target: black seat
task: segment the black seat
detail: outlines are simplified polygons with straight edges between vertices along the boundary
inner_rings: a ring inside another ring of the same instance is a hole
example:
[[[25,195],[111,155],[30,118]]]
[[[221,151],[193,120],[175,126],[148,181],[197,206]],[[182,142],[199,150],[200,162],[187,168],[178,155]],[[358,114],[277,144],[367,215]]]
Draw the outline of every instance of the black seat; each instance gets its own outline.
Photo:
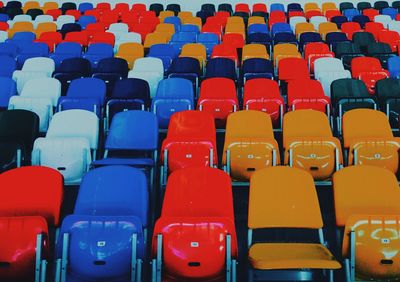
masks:
[[[357,32],[353,34],[353,39],[352,37],[353,43],[354,43],[358,45],[363,53],[366,54],[367,52],[367,47],[371,44],[376,43],[376,41],[372,33],[368,32]]]
[[[356,44],[349,42],[337,42],[335,46],[334,52],[335,52],[337,58],[342,59],[344,65],[346,69],[350,69],[351,63],[352,58],[363,56],[363,54],[361,51],[360,47]]]
[[[72,58],[63,60],[61,64],[53,75],[53,77],[57,79],[61,82],[62,88],[62,96],[66,95],[67,90],[71,81],[78,78],[86,77],[90,77],[92,73],[90,61],[86,59],[82,58]]]
[[[181,8],[179,4],[168,4],[166,8],[167,11],[173,11],[176,17],[178,15],[181,10]]]
[[[390,57],[394,56],[396,55],[392,53],[392,50],[389,44],[380,42],[378,43],[372,43],[367,46],[367,55],[379,59],[381,63],[383,68],[387,69],[387,62]]]
[[[388,78],[380,80],[376,83],[376,94],[380,110],[384,112],[388,115],[390,123],[392,128],[399,128],[400,102],[400,80],[395,78]]]
[[[157,17],[158,17],[161,11],[164,11],[164,8],[163,4],[159,3],[154,3],[150,5],[149,9],[150,11],[154,11],[155,12]]]

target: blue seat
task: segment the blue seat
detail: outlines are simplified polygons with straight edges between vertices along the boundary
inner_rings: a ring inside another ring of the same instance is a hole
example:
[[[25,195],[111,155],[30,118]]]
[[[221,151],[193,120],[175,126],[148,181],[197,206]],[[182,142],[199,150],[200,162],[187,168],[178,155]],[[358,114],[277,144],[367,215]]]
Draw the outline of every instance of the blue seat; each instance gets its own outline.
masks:
[[[98,78],[103,80],[106,84],[107,90],[108,95],[110,95],[113,89],[116,82],[124,78],[126,78],[129,71],[129,68],[126,60],[119,58],[106,58],[101,60],[100,60],[95,71],[93,73],[92,77]]]
[[[302,6],[298,3],[289,3],[287,6],[287,10],[288,12],[291,11],[303,11]]]
[[[81,58],[70,58],[62,61],[62,62],[57,68],[53,76],[53,77],[57,79],[61,82],[62,90],[62,96],[65,96],[70,83],[75,79],[86,77],[90,77],[92,73],[91,66],[90,62],[88,60]]]
[[[262,33],[256,32],[258,33],[252,33],[247,36],[247,43],[249,44],[253,43],[257,43],[265,45],[269,51],[268,53],[271,54],[271,51],[272,39],[269,33]]]
[[[381,14],[385,15],[389,15],[392,19],[393,20],[395,20],[397,15],[399,11],[397,9],[390,7],[389,7],[382,9],[382,10]]]
[[[9,19],[9,15],[8,14],[0,13],[0,22],[7,22]]]
[[[353,17],[360,15],[360,11],[358,9],[354,8],[352,9],[346,9],[343,11],[343,15],[347,17],[348,21],[352,21],[353,19]]]
[[[242,71],[242,77],[244,82],[251,79],[256,78],[264,78],[273,79],[274,77],[274,70],[272,62],[269,60],[261,58],[249,58],[251,59],[247,59],[243,62]]]
[[[15,8],[22,8],[22,3],[19,1],[11,0],[13,1],[8,1],[5,7],[6,9]]]
[[[271,12],[276,11],[280,11],[285,12],[285,8],[283,4],[281,3],[272,3],[270,7],[270,10]]]
[[[106,94],[106,86],[104,82],[100,79],[96,78],[80,78],[72,81],[68,89],[66,97],[60,97],[58,103],[58,110],[81,109],[91,111],[95,113],[100,117],[102,112],[102,106],[104,105]]]
[[[236,81],[237,78],[235,62],[233,60],[226,58],[213,58],[208,61],[206,67],[206,72],[205,77],[208,78],[219,77],[223,77],[231,79],[235,81]]]
[[[17,68],[17,64],[14,58],[4,55],[0,55],[0,77],[5,77],[12,78],[13,73]],[[0,46],[0,51],[1,49],[1,44]]]
[[[248,27],[248,34],[259,33],[269,33],[268,26],[265,24],[253,24]]]
[[[209,11],[197,11],[196,13],[196,17],[197,17],[201,18],[203,26],[206,22],[207,18],[212,16],[215,14]]]
[[[352,20],[354,22],[356,22],[360,24],[361,28],[364,28],[366,23],[371,21],[370,20],[369,17],[364,15],[356,15],[358,16],[354,16]]]
[[[193,32],[178,32],[173,35],[169,44],[173,46],[175,50],[176,54],[178,54],[180,53],[183,46],[184,45],[188,43],[194,43],[196,42],[197,34]]]
[[[115,114],[125,111],[130,110],[144,110],[150,108],[150,91],[148,82],[144,80],[136,78],[126,78],[128,79],[123,79],[116,82],[113,90],[110,97],[107,101],[106,106],[106,113],[105,128],[108,129],[111,122]]]
[[[164,129],[168,128],[169,122],[171,115],[177,112],[194,109],[194,94],[192,84],[189,80],[182,78],[170,78],[162,80],[159,84],[156,95],[153,99],[152,104],[152,112],[157,116],[160,128]]]
[[[83,14],[87,11],[89,10],[93,10],[93,8],[94,8],[92,3],[87,2],[83,2],[79,4],[78,9],[81,13],[82,14]]]
[[[145,259],[146,248],[141,219],[135,216],[101,216],[79,215],[69,215],[63,221],[61,228],[56,251],[57,263],[57,274],[65,278],[65,281],[129,281],[132,276],[137,277],[137,281],[141,281],[137,271],[132,270],[133,265],[140,269],[142,261],[140,261]],[[61,264],[67,264],[68,268],[62,271]]]
[[[200,33],[197,38],[197,42],[200,43],[206,47],[206,52],[208,57],[210,57],[214,46],[219,44],[219,40],[218,35],[217,35],[213,33]]]
[[[173,16],[171,17],[167,17],[164,19],[164,23],[166,23],[173,24],[175,28],[175,32],[179,32],[181,24],[181,19],[179,17]]]
[[[82,55],[82,47],[80,44],[73,42],[64,42],[57,45],[53,54],[50,55],[50,58],[54,60],[56,68],[56,69],[59,67],[63,60],[71,58],[80,58]]]
[[[8,56],[14,58],[17,56],[18,52],[18,46],[12,42],[9,41],[9,42],[0,43],[0,55],[3,56]]]
[[[112,45],[104,43],[96,43],[89,45],[89,46],[86,52],[82,57],[89,60],[91,62],[93,70],[94,69],[96,69],[98,62],[103,59],[113,57],[114,53]]]
[[[282,43],[290,43],[298,45],[298,42],[295,35],[292,33],[276,33],[273,39],[273,43],[274,45]]]
[[[180,57],[175,59],[174,59],[167,73],[167,78],[184,78],[191,81],[193,85],[194,92],[196,93],[198,88],[200,78],[202,74],[199,61],[195,58],[189,57]]]
[[[0,77],[0,109],[7,109],[9,102],[10,97],[18,94],[17,93],[16,83],[12,78],[8,77]]]
[[[153,189],[154,178],[155,174],[154,172],[157,165],[156,161],[158,144],[158,124],[157,117],[152,113],[146,111],[134,110],[132,111],[126,111],[117,113],[113,118],[105,143],[105,150],[103,159],[93,162],[92,166],[99,167],[97,166],[118,165],[126,165],[142,169],[149,173],[150,184],[150,188]]]
[[[389,58],[387,63],[388,65],[388,69],[391,78],[400,78],[400,57],[398,56],[394,56]]]
[[[82,30],[86,29],[86,27],[87,25],[92,23],[96,23],[96,18],[93,16],[88,16],[84,15],[80,17],[77,23],[80,25]]]
[[[342,32],[331,32],[326,35],[326,39],[325,40],[327,44],[331,47],[331,51],[332,49],[335,53],[336,44],[340,42],[349,42],[349,39],[348,39],[346,34]]]
[[[177,53],[175,49],[172,45],[168,44],[155,44],[150,47],[148,55],[149,57],[153,57],[161,59],[163,63],[165,72],[168,69],[173,59],[177,57]]]
[[[293,33],[292,28],[291,30],[290,24],[286,23],[276,23],[272,25],[271,30],[271,34],[273,37],[278,33]]]
[[[331,22],[335,23],[337,25],[338,29],[341,29],[341,25],[346,22],[348,22],[348,21],[347,17],[343,16],[335,16],[331,18]]]
[[[45,43],[36,42],[34,43],[29,43],[23,46],[22,50],[18,56],[17,57],[17,66],[20,70],[21,69],[25,61],[30,58],[39,57],[48,57],[49,55],[49,49],[47,44]]]
[[[186,32],[195,33],[197,36],[200,32],[200,30],[198,26],[193,24],[183,24],[182,26],[181,24],[180,32]]]
[[[31,32],[16,32],[12,38],[13,39],[7,39],[6,42],[11,42],[14,44],[18,47],[18,52],[20,52],[25,45],[29,43],[32,43],[36,38],[36,37],[35,33]]]
[[[76,23],[67,23],[63,24],[60,31],[59,31],[62,35],[63,38],[65,38],[65,35],[70,32],[78,32],[82,30],[82,28],[80,24]]]

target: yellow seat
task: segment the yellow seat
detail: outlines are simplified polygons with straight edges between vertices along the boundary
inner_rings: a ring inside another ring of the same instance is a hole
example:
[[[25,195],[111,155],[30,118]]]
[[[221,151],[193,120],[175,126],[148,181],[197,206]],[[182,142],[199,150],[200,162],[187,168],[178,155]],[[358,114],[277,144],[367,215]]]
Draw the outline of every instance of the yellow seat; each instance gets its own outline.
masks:
[[[357,164],[355,165],[364,164],[378,166],[386,168],[395,173],[397,173],[398,170],[400,139],[393,136],[389,122],[386,115],[384,113],[370,109],[355,109],[347,112],[343,116],[343,134],[344,148],[348,150],[348,165]]]
[[[305,32],[317,32],[313,24],[312,23],[304,22],[299,22],[301,23],[297,23],[295,27],[295,32],[297,39],[299,39],[301,34]]]
[[[158,18],[159,18],[161,24],[162,23],[163,23],[165,18],[170,17],[176,16],[175,15],[173,11],[166,10],[168,11],[160,11]]]
[[[266,45],[260,44],[248,44],[244,46],[243,45],[242,56],[242,62],[247,59],[254,58],[258,58],[269,59],[269,55],[265,46]]]
[[[251,16],[250,18],[249,16],[248,22],[248,26],[252,25],[253,24],[266,24],[265,18],[260,16]]]
[[[323,2],[322,5],[322,12],[324,15],[327,11],[332,10],[338,10],[337,5],[336,7],[336,3],[332,2]]]
[[[202,44],[198,43],[190,43],[183,45],[183,46],[181,50],[180,57],[190,57],[194,58],[198,60],[200,64],[200,67],[203,68],[207,59],[206,47]]]
[[[182,22],[186,19],[191,18],[193,17],[193,13],[189,11],[182,11],[178,13],[178,17],[180,18]]]
[[[323,39],[324,40],[325,40],[326,34],[331,33],[329,32],[334,32],[339,31],[339,30],[336,24],[331,22],[322,22],[324,23],[320,23],[318,27],[318,31]]]
[[[258,111],[247,110],[245,111],[238,111],[229,115],[227,121],[225,139],[223,158],[223,163],[227,168],[227,170],[233,179],[241,181],[248,181],[253,173],[258,170],[267,167],[275,165],[280,163],[279,156],[279,148],[277,143],[274,138],[273,128],[270,116],[266,113]]]
[[[253,269],[267,271],[264,273],[268,276],[268,270],[281,270],[287,272],[291,270],[295,271],[307,269],[327,269],[331,271],[342,268],[325,246],[322,231],[323,223],[317,195],[313,179],[309,173],[301,169],[284,166],[277,166],[259,170],[252,174],[250,181],[249,196],[248,224],[249,260]],[[288,228],[314,230],[319,233],[319,243],[300,244],[296,242],[275,243],[265,242],[253,244],[253,230],[269,228]]]
[[[42,8],[45,14],[48,10],[56,9],[60,8],[59,7],[58,3],[56,2],[45,2]]]
[[[306,170],[317,180],[325,180],[330,178],[334,172],[338,170],[339,166],[343,164],[341,148],[340,142],[337,138],[333,137],[328,117],[322,112],[311,110],[296,110],[285,114],[283,120],[283,147],[285,151],[285,164]]]
[[[139,43],[122,43],[119,47],[119,48],[115,56],[115,57],[125,59],[127,62],[130,69],[132,69],[134,63],[136,59],[144,57],[144,46]]]
[[[273,55],[274,65],[277,66],[280,59],[293,57],[296,58],[302,58],[301,54],[300,53],[297,48],[297,45],[289,43],[280,43],[282,44],[278,44],[274,45],[273,50]]]
[[[41,8],[39,2],[37,1],[26,1],[28,2],[24,2],[26,3],[24,4],[22,9],[23,9],[24,14],[26,14],[29,9],[39,9]]]
[[[202,22],[201,18],[197,17],[190,17],[192,18],[187,18],[183,19],[182,24],[188,24],[195,25],[199,27],[199,30],[201,30],[202,26]]]
[[[340,269],[341,267],[329,250],[320,244],[294,243],[259,243],[252,246],[249,251],[249,260],[253,268],[265,270],[288,269],[299,269],[303,268],[314,269]]]
[[[245,27],[245,24],[243,18],[238,16],[232,16],[227,18],[227,24],[226,22],[227,26],[229,24],[234,24],[243,25],[241,26]]]
[[[175,32],[175,28],[174,24],[165,23],[161,23],[157,25],[155,31],[157,33],[162,33],[166,35],[167,39],[167,41],[170,41],[172,37]]]
[[[57,31],[57,27],[56,23],[52,22],[42,22],[44,23],[39,23],[35,31],[36,37],[37,38],[39,38],[42,33],[47,32],[53,32]]]
[[[150,48],[152,45],[159,44],[164,44],[168,43],[168,35],[164,33],[158,32],[155,32],[147,34],[143,45],[145,49],[146,48]]]
[[[244,25],[235,23],[230,23],[232,24],[227,24],[225,28],[225,34],[235,33],[236,34],[241,34],[245,40],[246,36],[246,33]]]
[[[320,10],[319,5],[318,7],[318,3],[314,2],[307,2],[309,3],[305,3],[304,6],[304,12],[306,12],[314,10]]]
[[[33,22],[16,22],[11,29],[8,30],[8,37],[11,38],[13,37],[15,33],[20,32],[34,32]]]

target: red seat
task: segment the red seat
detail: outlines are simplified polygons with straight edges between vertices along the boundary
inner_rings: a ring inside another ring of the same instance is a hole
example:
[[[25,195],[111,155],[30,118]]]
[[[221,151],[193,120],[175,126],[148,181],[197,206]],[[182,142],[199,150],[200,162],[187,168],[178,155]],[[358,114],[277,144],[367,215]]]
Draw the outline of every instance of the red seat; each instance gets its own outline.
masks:
[[[2,31],[6,31],[10,28],[9,27],[8,23],[4,22],[0,22],[0,30]]]
[[[100,33],[96,33],[91,37],[89,41],[89,46],[90,44],[99,43],[105,43],[114,46],[115,42],[115,35],[112,33],[106,32],[102,32]]]
[[[235,82],[233,80],[226,78],[210,78],[203,81],[200,88],[200,95],[198,101],[198,109],[209,113],[213,115],[215,119],[217,127],[224,127],[226,123],[226,120],[229,114],[236,111],[238,108],[238,101],[237,99]]]
[[[46,220],[40,216],[27,216],[25,217],[0,217],[0,261],[1,265],[0,270],[0,280],[9,282],[14,281],[33,281],[35,276],[35,265],[36,253],[37,235],[42,234],[43,237],[41,259],[49,259],[48,227]]]
[[[52,16],[54,21],[56,21],[58,17],[62,15],[62,11],[59,9],[49,9],[51,10],[46,10],[48,11],[44,14]]]
[[[139,24],[139,15],[137,13],[130,11],[123,11],[120,15],[121,22],[125,23],[129,25]]]
[[[106,11],[111,11],[111,4],[107,2],[103,2],[99,3],[96,5],[96,9],[102,12],[102,13]]]
[[[141,3],[134,3],[132,6],[131,11],[134,11],[140,14],[143,12],[145,12],[147,9],[145,4]]]
[[[323,16],[322,12],[319,10],[310,10],[306,12],[305,15],[308,20],[315,16]]]
[[[97,9],[91,9],[93,10],[89,10],[85,11],[84,15],[91,16],[95,17],[96,19],[96,21],[100,21],[99,20],[101,16],[101,11]]]
[[[272,25],[276,23],[286,23],[287,21],[285,13],[281,11],[272,11],[270,14],[270,16],[268,22],[269,27],[271,30]]]
[[[129,31],[132,32],[140,33],[142,42],[144,42],[145,38],[146,38],[147,34],[154,32],[153,25],[149,24],[137,24],[135,25],[129,25]]]
[[[40,42],[45,43],[48,45],[50,53],[51,52],[53,52],[55,48],[55,46],[62,42],[62,37],[61,33],[57,32],[42,32],[40,36],[35,42]],[[67,34],[68,36],[68,33]]]
[[[299,58],[285,58],[278,61],[278,76],[279,80],[288,82],[292,80],[299,79],[306,79],[310,78],[309,72],[306,60]]]
[[[315,60],[319,58],[330,57],[335,58],[335,53],[331,52],[329,47],[327,44],[320,42],[312,42],[305,45],[304,56],[305,59],[307,60],[310,71],[310,73],[314,73],[314,64]]]
[[[329,22],[330,21],[331,21],[332,18],[336,16],[342,16],[341,12],[338,10],[329,10],[327,11],[326,11],[325,15]]]
[[[126,12],[129,12],[130,8],[128,3],[116,3],[114,9],[112,10],[116,12],[120,15]]]
[[[233,33],[228,33],[230,34],[226,34],[223,36],[222,43],[225,44],[232,46],[237,49],[241,49],[245,45],[245,41],[242,35],[241,34]]]
[[[74,42],[78,43],[84,47],[87,47],[89,42],[88,39],[88,35],[86,31],[80,31],[78,32],[70,32],[65,35],[64,41],[67,42]]]
[[[207,279],[207,281],[218,281],[225,278],[227,257],[227,234],[231,237],[231,257],[236,259],[238,250],[235,229],[232,191],[230,177],[221,170],[203,167],[181,169],[173,173],[168,180],[161,216],[155,225],[152,249],[152,257],[157,257],[157,251],[162,251],[163,281],[175,280],[182,281],[189,279]],[[162,250],[157,250],[157,235],[162,235]]]
[[[227,58],[233,60],[235,63],[237,67],[238,65],[238,58],[237,51],[235,47],[227,44],[218,44],[220,45],[215,45],[212,51],[211,58]]]
[[[48,224],[52,226],[58,226],[60,218],[60,211],[63,195],[63,176],[57,171],[47,167],[33,166],[29,166],[10,170],[0,174],[0,216],[23,216],[40,215],[47,219]]]
[[[202,26],[202,33],[213,33],[217,35],[219,39],[220,41],[221,39],[223,26],[222,25],[218,25],[211,23],[207,23]]]
[[[225,24],[223,25],[225,26],[229,17],[231,16],[229,12],[227,11],[218,11],[215,13],[215,17],[219,18],[224,21]]]
[[[239,3],[235,5],[235,12],[242,12],[250,14],[250,9],[248,4],[246,3]]]
[[[92,23],[87,25],[85,31],[86,32],[89,39],[94,36],[94,34],[98,33],[102,33],[105,32],[106,28],[106,26],[102,23],[98,22],[100,23]]]
[[[380,31],[385,29],[382,23],[376,22],[368,22],[366,23],[365,24],[365,31],[368,32],[369,32],[374,35],[375,40],[378,40],[379,35]]]
[[[257,4],[253,4],[252,9],[253,13],[256,12],[262,12],[267,13],[268,11],[266,4],[262,3],[255,3]]]
[[[364,9],[363,11],[363,15],[367,16],[370,20],[370,21],[374,21],[374,17],[377,15],[379,15],[379,10],[373,9],[374,8],[370,8],[368,9]]]
[[[66,15],[70,15],[74,16],[76,22],[77,21],[78,21],[81,16],[81,12],[78,10],[67,10],[65,14]]]
[[[213,116],[209,113],[197,111],[185,111],[181,112],[177,112],[171,116],[166,139],[165,139],[162,144],[161,162],[167,165],[163,167],[165,171],[163,172],[166,179],[166,173],[182,168],[194,166],[204,166],[217,165],[218,160],[217,155],[215,122]],[[167,161],[165,158],[165,153],[167,150]],[[210,155],[212,155],[212,159],[210,159]]]
[[[269,114],[273,123],[276,128],[280,121],[281,114],[283,114],[284,110],[284,100],[280,93],[279,85],[276,81],[264,78],[257,78],[246,81],[244,87],[243,108],[247,110],[256,110],[265,112]]]
[[[396,31],[386,30],[384,29],[380,31],[378,37],[379,42],[381,42],[389,44],[392,50],[392,52],[397,52],[397,47],[400,41],[400,36],[398,32]]]
[[[111,24],[116,23],[117,23],[119,19],[119,15],[118,11],[105,11],[101,16],[99,22],[104,24],[106,28],[107,30]]]
[[[151,12],[152,14],[151,16],[149,15],[144,16],[140,15],[139,19],[139,23],[142,24],[152,25],[151,26],[153,31],[155,30],[157,25],[160,24],[160,19],[157,17],[155,15],[153,11],[146,11],[145,13],[147,14]]]
[[[353,34],[357,32],[363,31],[359,23],[355,22],[346,22],[341,25],[341,31],[345,33],[346,33],[348,39],[351,40],[352,40]]]
[[[294,10],[290,10],[288,13],[288,18],[290,19],[292,17],[298,16],[305,17],[305,13],[302,11]]]
[[[380,61],[376,58],[368,57],[358,57],[352,59],[351,64],[352,77],[361,80],[365,83],[370,94],[375,94],[375,85],[378,80],[384,79],[389,77],[389,72],[382,68]]]
[[[293,80],[288,83],[288,108],[293,110],[302,109],[311,109],[323,112],[328,114],[330,107],[330,101],[329,97],[325,96],[322,86],[320,82],[316,80],[306,79],[299,79],[297,80]]]

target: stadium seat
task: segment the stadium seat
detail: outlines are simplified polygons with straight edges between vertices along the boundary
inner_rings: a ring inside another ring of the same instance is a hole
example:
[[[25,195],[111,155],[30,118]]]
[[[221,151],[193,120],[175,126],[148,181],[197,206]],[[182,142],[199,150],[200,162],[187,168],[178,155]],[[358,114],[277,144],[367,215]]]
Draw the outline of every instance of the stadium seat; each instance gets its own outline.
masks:
[[[0,73],[0,77],[4,77],[11,78],[13,74],[13,72],[17,69],[17,65],[15,59],[11,57],[3,55],[1,55],[0,58],[0,63],[2,67],[1,66]]]
[[[222,171],[211,168],[196,167],[182,169],[173,173],[168,180],[161,216],[157,221],[154,231],[152,249],[153,264],[160,266],[153,269],[152,277],[155,282],[169,277],[180,280],[185,279],[213,279],[217,281],[236,281],[236,273],[237,243],[234,220],[232,190],[229,176]],[[210,192],[215,196],[214,200],[209,199]],[[190,179],[200,180],[190,184]],[[179,202],[175,201],[179,196]]]
[[[344,148],[348,150],[348,165],[357,165],[361,164],[366,165],[373,165],[386,168],[396,174],[398,170],[398,162],[399,156],[398,151],[400,147],[399,141],[394,137],[387,116],[382,112],[369,109],[355,109],[345,113],[343,116],[343,134]]]
[[[114,53],[113,52],[113,46],[109,44],[105,43],[92,43],[94,44],[90,44],[86,52],[87,53],[84,53],[82,57],[89,60],[91,62],[93,70],[94,69],[96,69],[99,62],[103,59],[108,58],[112,58]]]
[[[248,218],[248,244],[249,248],[248,257],[250,265],[248,280],[253,281],[255,274],[258,278],[271,279],[271,276],[289,279],[296,279],[301,272],[302,280],[312,280],[312,272],[320,270],[327,270],[322,273],[328,274],[329,281],[333,281],[333,270],[341,269],[340,265],[325,245],[322,229],[323,223],[317,195],[311,175],[302,169],[286,167],[273,167],[260,170],[253,174],[250,183]],[[319,243],[310,243],[311,238],[304,243],[286,241],[282,243],[260,241],[261,236],[257,241],[253,241],[253,233],[257,233],[258,229],[270,229],[273,228],[289,228],[319,230]],[[325,280],[322,274],[319,279]]]
[[[304,49],[304,56],[308,63],[309,69],[310,69],[310,73],[314,73],[314,62],[319,58],[329,57],[334,58],[335,54],[331,52],[328,45],[324,43],[318,42],[314,42],[306,45]]]
[[[287,43],[282,43],[280,44],[274,45],[273,50],[273,58],[274,66],[279,68],[279,64],[280,60],[287,58],[301,58],[301,54],[300,54],[296,45],[295,44]]]
[[[71,42],[64,42],[66,43],[61,43],[56,46],[54,53],[50,55],[50,57],[54,62],[56,67],[60,66],[63,60],[73,58],[78,58],[82,57],[82,47],[79,43]]]
[[[107,91],[107,96],[110,96],[116,82],[121,79],[126,78],[129,71],[129,68],[126,60],[119,58],[106,58],[102,59],[98,62],[96,70],[93,72],[92,77],[94,78],[98,78],[104,81],[106,85]]]
[[[290,57],[294,55],[283,54],[284,58],[279,59],[278,70],[278,78],[280,81],[288,83],[293,80],[304,79],[309,79],[310,77],[309,71],[306,60],[305,60],[300,57]],[[285,57],[288,55],[289,57]]]
[[[240,111],[230,114],[227,120],[224,149],[223,158],[223,163],[225,171],[230,175],[233,180],[248,182],[251,176],[254,172],[266,167],[274,166],[280,163],[279,156],[279,150],[278,143],[275,141],[273,131],[271,119],[268,114],[258,111],[246,110],[248,111]],[[242,124],[246,124],[249,126],[243,127]]]
[[[95,158],[98,145],[99,125],[99,121],[95,114],[84,110],[70,110],[61,112],[55,114],[51,122],[45,138],[40,138],[36,139],[32,153],[32,164],[51,167],[57,170],[64,176],[65,185],[74,185],[79,184],[84,173],[88,171],[91,160]],[[91,152],[93,149],[93,155]]]
[[[135,60],[139,58],[143,58],[144,56],[144,50],[143,46],[139,43],[131,42],[125,42],[120,45],[119,44],[118,51],[115,53],[115,57],[118,58],[125,59],[127,62],[130,69],[131,69],[134,64]]]
[[[388,117],[392,128],[395,132],[398,129],[399,123],[400,106],[399,103],[400,88],[399,79],[394,76],[393,77],[381,80],[376,83],[376,94],[378,101],[380,110],[385,113]]]
[[[16,59],[17,59],[17,65],[18,69],[21,69],[27,59],[31,58],[42,57],[48,57],[49,55],[49,49],[46,43],[35,42],[33,43],[29,43],[25,45],[24,46],[20,51],[19,54]]]
[[[351,63],[353,58],[364,56],[359,46],[353,43],[343,41],[341,42],[337,42],[334,46],[334,51],[336,55],[337,58],[341,59],[346,69],[350,70],[351,68]]]
[[[390,77],[387,70],[383,69],[379,60],[375,58],[365,57],[359,57],[357,58],[353,58],[351,62],[352,77],[361,80],[365,83],[370,94],[375,94],[375,85],[376,81]]]
[[[148,52],[148,57],[152,57],[161,59],[163,63],[164,70],[168,70],[169,67],[173,59],[178,55],[175,54],[180,53],[175,50],[173,45],[171,44],[155,44],[150,47],[150,48]]]
[[[49,50],[50,53],[53,53],[55,49],[56,45],[60,44],[62,41],[62,36],[60,33],[56,32],[51,32],[45,32],[41,33],[39,37],[36,41],[37,42],[47,43]]]
[[[197,97],[197,91],[199,84],[199,80],[203,73],[200,67],[200,63],[198,59],[190,57],[181,57],[173,60],[166,74],[168,78],[183,78],[188,80],[192,82],[193,86],[193,92]]]
[[[194,110],[194,98],[193,87],[190,81],[186,79],[182,78],[169,78],[161,81],[158,85],[156,96],[153,98],[151,110],[157,117],[160,128],[164,129],[168,128],[168,126],[171,115],[177,112],[185,110]]]

